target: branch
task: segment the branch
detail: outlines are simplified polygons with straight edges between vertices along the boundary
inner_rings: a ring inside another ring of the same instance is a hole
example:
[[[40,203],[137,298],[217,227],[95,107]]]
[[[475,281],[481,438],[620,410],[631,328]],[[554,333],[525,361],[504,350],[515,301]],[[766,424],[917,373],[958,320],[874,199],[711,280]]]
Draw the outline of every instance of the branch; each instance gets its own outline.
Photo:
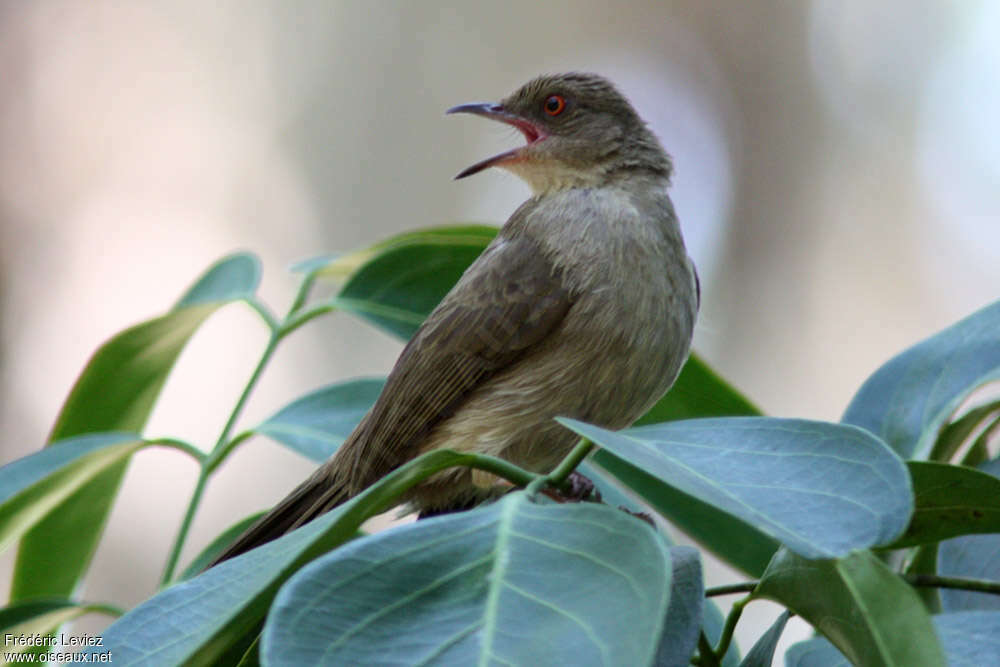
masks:
[[[753,580],[751,581],[719,586],[706,589],[704,595],[708,597],[739,593],[752,593],[756,588],[760,580]]]
[[[903,579],[911,585],[917,587],[931,587],[963,590],[1000,595],[1000,582],[958,577],[947,577],[930,574],[902,574]]]

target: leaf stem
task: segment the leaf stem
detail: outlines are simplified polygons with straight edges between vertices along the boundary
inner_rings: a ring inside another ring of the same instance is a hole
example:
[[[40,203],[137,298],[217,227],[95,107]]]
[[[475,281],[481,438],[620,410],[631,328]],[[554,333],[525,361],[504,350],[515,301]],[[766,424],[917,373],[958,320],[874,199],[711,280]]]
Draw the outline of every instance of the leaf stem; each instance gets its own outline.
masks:
[[[212,450],[206,455],[186,443],[165,439],[159,443],[177,448],[194,456],[201,464],[200,473],[179,530],[171,549],[161,580],[162,587],[173,579],[181,553],[203,495],[208,479],[231,452],[240,444],[255,433],[251,430],[245,431],[230,440],[230,435],[262,373],[273,356],[281,340],[290,333],[310,320],[334,309],[332,304],[321,305],[304,312],[299,312],[305,304],[315,281],[315,274],[310,274],[301,282],[291,305],[283,320],[279,322],[265,305],[255,298],[247,298],[246,303],[256,311],[267,324],[270,334],[266,347],[231,412]],[[508,474],[517,474],[507,470]]]
[[[190,443],[174,438],[157,438],[149,440],[149,444],[161,446],[177,450],[187,454],[201,465],[207,457],[202,451]]]
[[[276,331],[280,326],[276,318],[264,304],[255,298],[250,297],[245,299],[244,298],[245,303],[259,315],[265,323],[271,332]]]
[[[562,487],[569,476],[588,454],[595,445],[589,439],[582,437],[577,444],[563,460],[549,474],[536,476],[534,480],[526,486],[526,492],[533,495],[537,493],[545,486]]]
[[[947,577],[936,575],[935,574],[906,574],[900,575],[911,585],[917,587],[931,587],[963,590],[1000,595],[1000,582],[958,577]]]
[[[188,534],[205,489],[208,477],[207,464],[203,464],[196,483],[194,491],[190,499],[180,528],[171,548],[160,583],[161,588],[166,586],[173,578],[179,560],[180,554]]]
[[[255,387],[268,363],[272,357],[282,337],[281,331],[272,331],[264,351],[228,418],[226,423],[221,433],[208,457],[206,465],[216,464],[215,459],[226,450],[225,445],[233,428],[243,409],[252,391]]]
[[[580,440],[574,448],[546,478],[548,483],[557,487],[562,485],[569,476],[591,451],[595,445],[592,441],[582,436]]]
[[[300,284],[292,304],[289,309],[288,316],[285,318],[286,322],[290,319],[290,316],[300,310],[308,298],[316,278],[316,272],[310,272]]]
[[[753,592],[759,583],[759,580],[753,580],[751,581],[719,586],[706,589],[704,593],[705,597],[709,597],[740,593],[749,593]]]
[[[752,600],[752,596],[748,596],[734,603],[726,619],[718,644],[713,653],[720,661],[727,653],[732,640],[736,625],[741,616],[744,607]]]
[[[280,335],[283,337],[291,333],[306,323],[314,318],[332,311],[336,309],[335,305],[331,303],[324,303],[308,310],[299,312],[293,311],[286,320],[280,327]]]
[[[525,470],[503,459],[486,455],[472,454],[465,454],[465,459],[462,464],[492,473],[520,487],[526,487],[546,477]]]
[[[264,351],[228,418],[212,450],[202,462],[202,467],[193,493],[189,501],[181,526],[172,546],[160,583],[163,587],[172,580],[183,548],[205,489],[208,478],[233,447],[227,445],[229,436],[251,393],[273,355],[282,336],[280,329],[272,329]]]
[[[206,461],[206,473],[209,475],[213,474],[215,470],[228,456],[238,446],[256,434],[255,430],[247,430],[239,433],[231,439],[226,442],[218,452],[218,454],[213,456],[210,461]]]

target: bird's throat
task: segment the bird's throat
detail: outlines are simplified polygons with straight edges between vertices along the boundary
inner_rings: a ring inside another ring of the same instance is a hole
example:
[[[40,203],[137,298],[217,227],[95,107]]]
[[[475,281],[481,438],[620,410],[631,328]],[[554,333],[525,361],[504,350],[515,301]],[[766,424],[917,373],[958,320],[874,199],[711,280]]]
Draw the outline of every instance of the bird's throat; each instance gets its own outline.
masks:
[[[554,161],[545,161],[530,159],[518,159],[514,158],[495,165],[506,169],[520,178],[530,187],[534,196],[541,196],[562,190],[579,187],[595,187],[606,183],[606,173],[602,169],[592,166],[585,169],[575,168],[571,165]]]

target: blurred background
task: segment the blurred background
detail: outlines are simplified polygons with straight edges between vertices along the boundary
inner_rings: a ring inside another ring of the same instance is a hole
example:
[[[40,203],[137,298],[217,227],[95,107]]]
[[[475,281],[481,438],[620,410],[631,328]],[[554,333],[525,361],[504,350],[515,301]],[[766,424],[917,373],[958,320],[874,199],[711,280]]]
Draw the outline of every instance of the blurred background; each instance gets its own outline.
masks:
[[[0,1],[0,461],[9,461],[40,448],[67,392],[95,347],[121,329],[164,312],[203,269],[230,250],[249,249],[263,257],[262,296],[281,312],[297,286],[287,266],[308,256],[353,249],[401,231],[453,221],[502,223],[529,192],[515,177],[495,169],[459,183],[450,179],[464,166],[522,141],[515,131],[477,119],[442,116],[454,103],[498,99],[538,73],[580,69],[606,74],[628,95],[675,159],[674,200],[703,284],[703,304],[695,349],[770,415],[836,420],[863,379],[892,354],[1000,297],[1000,88],[999,3],[914,0],[709,1],[551,2],[245,2]],[[134,459],[82,597],[132,606],[152,593],[196,478],[194,464],[172,452],[150,450]],[[150,435],[174,435],[210,448],[265,342],[265,330],[248,310],[235,305],[214,316],[186,350],[147,429]],[[400,349],[399,343],[344,315],[316,321],[285,342],[246,409],[244,426],[259,421],[299,395],[340,378],[387,373]],[[313,467],[308,462],[258,438],[233,457],[210,486],[183,559],[188,559],[224,526],[279,499]],[[774,609],[754,603],[736,634],[744,651],[774,616]],[[710,583],[732,582],[737,576],[713,569]]]

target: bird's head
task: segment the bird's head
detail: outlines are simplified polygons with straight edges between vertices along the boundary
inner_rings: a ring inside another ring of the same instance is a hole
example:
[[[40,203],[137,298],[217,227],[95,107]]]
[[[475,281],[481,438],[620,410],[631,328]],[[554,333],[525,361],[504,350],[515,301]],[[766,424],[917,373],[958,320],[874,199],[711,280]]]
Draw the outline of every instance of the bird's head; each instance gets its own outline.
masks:
[[[471,113],[506,123],[518,129],[525,136],[525,145],[478,162],[458,174],[455,178],[463,178],[493,166],[506,168],[525,180],[537,195],[563,188],[600,185],[631,171],[642,169],[669,179],[671,168],[670,159],[628,101],[609,81],[595,74],[569,73],[537,77],[499,102],[463,104],[449,109],[447,113]]]

